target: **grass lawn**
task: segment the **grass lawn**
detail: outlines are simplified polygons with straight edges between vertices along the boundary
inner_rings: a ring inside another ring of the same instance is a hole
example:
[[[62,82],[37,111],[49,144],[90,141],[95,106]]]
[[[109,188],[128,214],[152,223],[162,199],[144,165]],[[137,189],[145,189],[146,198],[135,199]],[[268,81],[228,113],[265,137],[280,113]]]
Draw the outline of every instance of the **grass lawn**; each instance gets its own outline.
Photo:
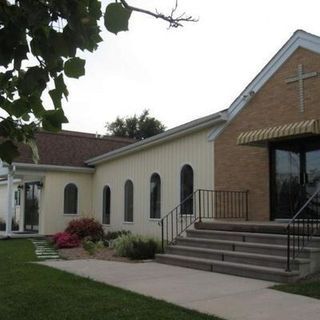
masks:
[[[48,267],[30,263],[36,259],[31,241],[25,240],[0,240],[0,320],[7,320],[48,320],[52,319],[61,320],[96,320],[105,319],[112,320],[163,319],[178,320],[182,319],[203,320],[219,320],[218,318],[198,313],[170,304],[90,280]]]
[[[320,299],[320,280],[316,280],[312,281],[313,280],[309,280],[305,281],[302,281],[297,283],[277,285],[272,287],[274,289],[294,294],[302,295],[318,299]]]

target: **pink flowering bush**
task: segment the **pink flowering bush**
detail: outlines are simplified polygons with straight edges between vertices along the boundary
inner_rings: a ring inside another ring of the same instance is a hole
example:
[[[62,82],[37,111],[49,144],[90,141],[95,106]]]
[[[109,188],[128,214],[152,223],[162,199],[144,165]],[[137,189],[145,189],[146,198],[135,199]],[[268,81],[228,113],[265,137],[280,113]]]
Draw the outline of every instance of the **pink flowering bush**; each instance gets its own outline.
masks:
[[[75,234],[71,234],[67,232],[58,232],[60,233],[56,233],[53,237],[53,241],[56,247],[60,249],[63,248],[70,248],[77,247],[80,245],[80,241],[79,237]]]
[[[77,219],[74,219],[70,221],[65,231],[71,234],[76,234],[80,239],[89,238],[93,241],[95,242],[99,241],[103,239],[104,233],[103,227],[101,223],[92,218],[81,218]]]

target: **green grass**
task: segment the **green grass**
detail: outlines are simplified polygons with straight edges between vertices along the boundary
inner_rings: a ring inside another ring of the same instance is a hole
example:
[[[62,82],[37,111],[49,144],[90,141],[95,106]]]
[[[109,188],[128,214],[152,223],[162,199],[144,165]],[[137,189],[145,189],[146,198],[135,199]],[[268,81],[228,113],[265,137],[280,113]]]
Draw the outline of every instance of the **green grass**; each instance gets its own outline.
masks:
[[[318,280],[319,281],[313,280],[315,281],[309,281],[301,282],[290,284],[277,285],[272,287],[274,289],[285,292],[300,295],[306,296],[318,299],[320,299],[320,281]]]
[[[45,320],[55,319],[60,320],[98,320],[102,319],[115,320],[150,320],[165,319],[176,320],[185,319],[200,320],[218,320],[218,318],[195,312],[170,304],[90,280],[48,267],[29,262],[37,260],[30,240],[8,240],[0,242],[0,320],[7,320]]]

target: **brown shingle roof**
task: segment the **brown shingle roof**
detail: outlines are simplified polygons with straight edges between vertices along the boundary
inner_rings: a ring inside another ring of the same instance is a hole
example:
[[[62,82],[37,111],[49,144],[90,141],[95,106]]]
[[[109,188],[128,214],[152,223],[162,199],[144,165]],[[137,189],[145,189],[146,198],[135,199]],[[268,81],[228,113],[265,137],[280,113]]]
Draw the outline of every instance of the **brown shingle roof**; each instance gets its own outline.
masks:
[[[63,131],[56,133],[41,131],[36,134],[36,141],[40,157],[39,164],[84,167],[85,165],[84,161],[91,158],[122,147],[123,147],[136,141],[132,139],[108,136],[106,137],[98,138],[93,134],[79,132],[67,131]],[[33,163],[31,149],[25,145],[19,145],[20,156],[13,161],[17,163]]]

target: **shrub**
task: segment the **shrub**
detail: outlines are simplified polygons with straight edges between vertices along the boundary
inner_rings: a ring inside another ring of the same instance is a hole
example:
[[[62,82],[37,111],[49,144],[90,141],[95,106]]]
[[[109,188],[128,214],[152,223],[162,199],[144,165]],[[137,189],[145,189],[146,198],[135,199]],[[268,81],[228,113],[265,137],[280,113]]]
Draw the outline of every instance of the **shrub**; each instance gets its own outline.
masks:
[[[73,219],[73,220],[69,222],[68,226],[65,231],[71,234],[75,234],[81,239],[88,237],[93,241],[95,242],[103,239],[104,233],[103,227],[101,223],[92,218],[80,218],[78,219]]]
[[[159,252],[159,247],[158,242],[154,239],[145,237],[138,235],[127,234],[121,236],[114,241],[114,246],[116,253],[120,256],[128,257],[128,258],[137,260],[144,259],[153,259],[156,253]]]
[[[80,245],[80,241],[79,237],[75,234],[71,234],[66,232],[60,232],[56,234],[52,238],[56,248],[57,247],[58,249],[64,248],[70,248],[77,247]]]
[[[105,246],[109,247],[110,246],[111,248],[113,241],[123,235],[127,235],[132,233],[129,231],[123,230],[119,230],[121,231],[110,231],[106,234],[104,236],[103,241]]]
[[[153,239],[136,239],[138,240],[133,240],[132,244],[131,251],[129,251],[129,258],[136,260],[137,259],[154,259],[156,253],[159,252],[158,247],[158,242]]]
[[[84,249],[91,255],[92,255],[98,250],[104,248],[104,242],[102,241],[94,242],[88,239],[85,239],[82,244]]]
[[[113,241],[113,248],[115,249],[116,253],[118,256],[127,257],[131,246],[132,244],[132,240],[137,237],[137,235],[127,234],[126,234],[119,237]]]
[[[95,253],[96,249],[95,244],[94,242],[90,240],[86,240],[85,242],[84,240],[82,244],[84,249],[91,255],[93,255]]]

